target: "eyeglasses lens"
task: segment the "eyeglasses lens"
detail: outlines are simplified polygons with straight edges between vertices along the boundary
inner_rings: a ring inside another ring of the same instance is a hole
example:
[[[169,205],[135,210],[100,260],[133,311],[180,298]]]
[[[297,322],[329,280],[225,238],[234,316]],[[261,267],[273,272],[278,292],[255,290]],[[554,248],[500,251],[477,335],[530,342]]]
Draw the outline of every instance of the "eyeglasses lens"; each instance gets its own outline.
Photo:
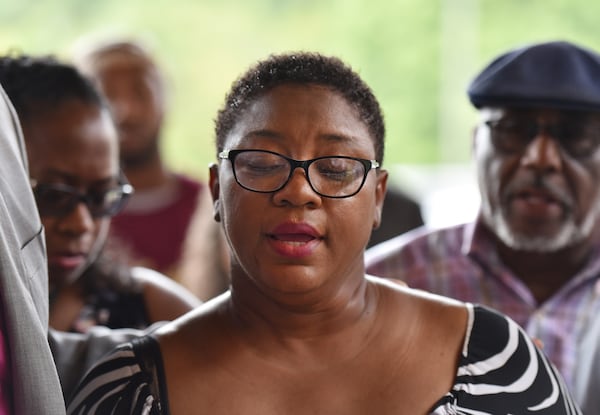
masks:
[[[128,187],[122,186],[101,192],[93,192],[83,195],[68,186],[56,185],[49,185],[39,184],[34,189],[34,193],[40,215],[45,216],[63,216],[68,214],[74,209],[77,204],[81,202],[85,203],[92,216],[97,217],[112,216],[118,212],[129,195]]]
[[[309,170],[309,177],[314,188],[321,194],[332,197],[341,197],[353,194],[357,192],[361,186],[365,175],[365,167],[360,161],[352,159],[332,157],[317,160],[310,165]]]

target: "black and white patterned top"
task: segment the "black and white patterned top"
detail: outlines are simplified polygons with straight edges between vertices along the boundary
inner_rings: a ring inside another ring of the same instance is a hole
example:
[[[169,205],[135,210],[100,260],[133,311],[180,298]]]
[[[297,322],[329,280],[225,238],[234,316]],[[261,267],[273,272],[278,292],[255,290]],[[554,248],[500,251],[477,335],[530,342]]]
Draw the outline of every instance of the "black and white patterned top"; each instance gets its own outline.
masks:
[[[508,318],[482,306],[473,306],[468,303],[469,320],[462,353],[453,388],[434,405],[430,412],[431,415],[488,415],[528,414],[561,415],[581,414],[565,387],[561,377],[548,360],[519,326]],[[95,366],[82,381],[70,402],[67,413],[71,415],[95,414],[136,415],[169,415],[169,408],[160,351],[157,341],[148,336],[122,346]]]

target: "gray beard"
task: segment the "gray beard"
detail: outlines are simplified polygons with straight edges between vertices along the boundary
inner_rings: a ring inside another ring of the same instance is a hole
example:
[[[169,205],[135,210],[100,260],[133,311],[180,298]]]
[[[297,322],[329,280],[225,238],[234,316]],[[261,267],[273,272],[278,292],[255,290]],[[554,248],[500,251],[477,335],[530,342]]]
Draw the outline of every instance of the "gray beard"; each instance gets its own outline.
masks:
[[[500,209],[493,212],[487,203],[482,203],[482,218],[487,225],[505,245],[514,250],[535,252],[540,253],[552,253],[576,244],[589,237],[593,230],[597,219],[599,208],[592,209],[585,218],[581,225],[577,225],[572,218],[568,218],[561,228],[558,234],[553,237],[525,235],[514,231],[511,229]]]

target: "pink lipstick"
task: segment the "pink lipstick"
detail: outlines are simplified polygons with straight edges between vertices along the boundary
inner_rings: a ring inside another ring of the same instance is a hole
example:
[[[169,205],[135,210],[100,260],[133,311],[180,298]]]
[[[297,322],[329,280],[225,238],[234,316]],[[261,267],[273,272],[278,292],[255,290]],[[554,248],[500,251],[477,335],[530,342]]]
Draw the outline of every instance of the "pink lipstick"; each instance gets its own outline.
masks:
[[[279,255],[292,258],[301,258],[309,255],[313,252],[323,239],[320,233],[313,227],[305,223],[297,223],[287,222],[277,226],[272,232],[268,233],[269,241],[271,246]]]

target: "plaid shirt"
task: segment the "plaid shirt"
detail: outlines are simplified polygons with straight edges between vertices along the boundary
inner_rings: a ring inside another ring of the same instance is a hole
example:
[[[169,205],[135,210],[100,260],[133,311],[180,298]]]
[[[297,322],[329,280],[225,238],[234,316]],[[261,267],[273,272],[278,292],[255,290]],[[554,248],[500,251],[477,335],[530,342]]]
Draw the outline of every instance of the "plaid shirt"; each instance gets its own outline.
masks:
[[[402,235],[371,248],[366,254],[366,269],[369,274],[405,281],[412,288],[421,289],[464,301],[487,305],[509,316],[524,328],[530,336],[542,342],[544,351],[562,374],[568,386],[572,387],[577,364],[578,347],[593,320],[600,314],[600,244],[595,248],[590,261],[557,292],[542,304],[538,304],[530,290],[512,271],[502,264],[496,252],[494,242],[487,236],[482,224],[478,222],[428,232],[424,227]]]

